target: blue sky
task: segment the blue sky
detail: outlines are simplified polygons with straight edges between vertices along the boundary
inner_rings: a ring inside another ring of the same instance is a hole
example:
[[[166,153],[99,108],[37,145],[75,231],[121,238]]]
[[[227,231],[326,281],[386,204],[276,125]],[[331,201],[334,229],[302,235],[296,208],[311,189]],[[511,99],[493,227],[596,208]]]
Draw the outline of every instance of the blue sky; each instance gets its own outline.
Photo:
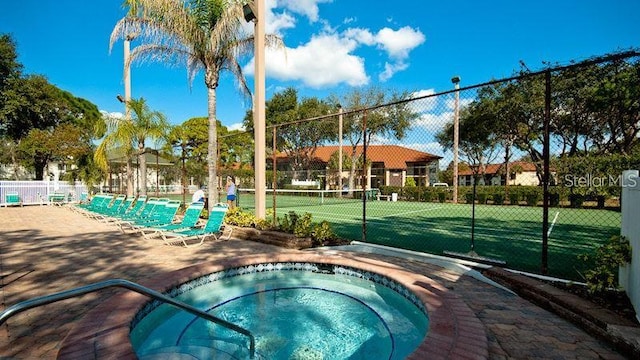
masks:
[[[295,87],[301,95],[323,98],[331,94],[341,94],[353,87],[372,85],[402,91],[443,91],[451,89],[451,76],[460,75],[462,87],[511,75],[522,59],[532,70],[541,68],[543,61],[562,63],[640,46],[640,0],[557,0],[553,1],[473,0],[446,1],[372,0],[267,0],[267,30],[282,37],[287,48],[287,61],[277,54],[267,54],[267,98],[277,91],[289,86]],[[117,42],[109,53],[109,36],[115,24],[125,13],[121,0],[22,0],[3,1],[0,13],[0,33],[11,33],[18,46],[19,60],[25,67],[25,73],[45,75],[51,83],[80,97],[88,99],[107,113],[124,112],[115,95],[123,93],[122,69],[123,63],[122,42]],[[186,68],[144,63],[132,67],[132,97],[145,97],[153,109],[164,112],[172,124],[179,124],[190,118],[207,114],[206,90],[201,75],[189,87]],[[218,93],[218,116],[224,125],[235,128],[241,122],[248,105],[236,89],[237,85],[229,74],[222,78]],[[251,59],[246,64],[248,80],[252,81]]]

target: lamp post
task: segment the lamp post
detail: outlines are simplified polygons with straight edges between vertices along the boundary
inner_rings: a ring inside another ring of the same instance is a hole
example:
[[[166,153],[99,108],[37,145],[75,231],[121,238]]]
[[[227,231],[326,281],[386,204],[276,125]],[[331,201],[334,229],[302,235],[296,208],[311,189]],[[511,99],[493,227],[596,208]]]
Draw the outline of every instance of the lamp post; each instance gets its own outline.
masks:
[[[266,153],[265,149],[266,143],[265,95],[265,0],[257,0],[249,2],[243,6],[244,17],[247,22],[254,21],[254,61],[255,65],[254,84],[254,110],[253,114],[254,128],[255,156],[255,215],[259,218],[264,219],[266,215]]]
[[[130,43],[136,36],[132,34],[128,34],[125,38],[124,43],[124,95],[125,115],[126,119],[130,119],[130,113],[129,102],[131,98],[131,94],[130,61]]]
[[[455,89],[454,118],[454,128],[453,151],[453,203],[458,203],[458,161],[459,133],[459,88],[460,76],[454,76],[451,80],[454,85]]]
[[[338,166],[338,191],[339,197],[342,197],[342,191],[343,183],[342,179],[343,157],[343,110],[342,106],[338,103],[338,111],[339,115],[338,116],[339,125],[338,130],[339,137]]]

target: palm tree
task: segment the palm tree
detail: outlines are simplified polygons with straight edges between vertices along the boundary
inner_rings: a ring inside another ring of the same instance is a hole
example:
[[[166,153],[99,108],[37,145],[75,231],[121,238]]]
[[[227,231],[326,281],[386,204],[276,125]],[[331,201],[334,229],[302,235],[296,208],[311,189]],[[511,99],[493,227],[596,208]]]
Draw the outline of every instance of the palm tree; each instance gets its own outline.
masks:
[[[249,97],[250,91],[244,78],[238,57],[250,53],[253,47],[253,36],[243,31],[243,1],[235,0],[125,0],[125,5],[129,7],[129,14],[117,23],[111,35],[110,46],[119,39],[124,39],[128,34],[135,33],[142,44],[133,49],[130,55],[130,61],[143,60],[151,60],[165,62],[171,64],[186,64],[190,83],[200,70],[204,70],[204,81],[208,91],[208,169],[209,207],[218,202],[217,162],[216,93],[222,70],[231,71],[239,83],[241,91]],[[281,46],[281,40],[275,36],[268,35],[266,41],[268,46],[276,45]]]
[[[128,118],[106,118],[105,123],[107,130],[107,134],[103,140],[97,148],[94,156],[96,164],[103,169],[107,169],[108,165],[108,152],[114,149],[122,149],[127,159],[127,196],[133,196],[133,188],[131,159],[134,154],[138,156],[138,162],[140,173],[140,195],[147,195],[147,181],[146,177],[147,173],[146,159],[145,152],[146,148],[145,143],[147,139],[160,139],[165,136],[169,126],[165,116],[160,112],[151,110],[144,99],[140,98],[139,100],[133,99],[128,101],[127,105],[131,111],[131,116]]]

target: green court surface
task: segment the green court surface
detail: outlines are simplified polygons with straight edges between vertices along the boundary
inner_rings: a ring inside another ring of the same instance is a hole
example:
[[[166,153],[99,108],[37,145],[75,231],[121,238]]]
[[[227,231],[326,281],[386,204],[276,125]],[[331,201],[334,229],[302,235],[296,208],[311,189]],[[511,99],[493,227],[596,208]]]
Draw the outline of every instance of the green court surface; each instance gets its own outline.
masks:
[[[471,248],[471,205],[463,204],[369,200],[366,204],[366,242],[442,255],[444,251],[467,253]],[[475,205],[474,249],[476,253],[484,257],[506,261],[507,267],[518,270],[541,273],[542,243],[542,225],[543,211],[542,207],[481,205]],[[598,245],[605,243],[612,236],[620,233],[621,216],[619,212],[607,210],[559,208],[549,208],[548,275],[582,282],[581,274],[590,266],[577,258],[579,254],[592,253]],[[277,196],[276,200],[277,216],[293,211],[300,214],[310,213],[314,222],[325,220],[330,222],[335,232],[341,237],[353,240],[363,240],[363,200],[351,199],[327,200],[321,201],[317,198],[303,197]],[[254,200],[252,195],[240,194],[239,207],[253,212]],[[272,208],[272,195],[266,197],[266,209]]]

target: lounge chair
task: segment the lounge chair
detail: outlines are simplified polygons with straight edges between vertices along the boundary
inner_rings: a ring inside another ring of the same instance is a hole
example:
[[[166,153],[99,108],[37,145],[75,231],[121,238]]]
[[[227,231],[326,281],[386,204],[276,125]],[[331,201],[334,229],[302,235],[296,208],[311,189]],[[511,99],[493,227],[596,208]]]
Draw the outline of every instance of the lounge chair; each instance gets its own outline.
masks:
[[[200,218],[200,216],[204,208],[204,203],[200,202],[194,202],[188,206],[183,217],[179,223],[174,223],[138,229],[144,238],[149,239],[159,236],[163,232],[182,230],[196,227]]]
[[[171,232],[162,232],[160,234],[165,243],[165,244],[173,246],[178,245],[182,245],[186,247],[201,245],[205,239],[211,236],[217,240],[220,239],[228,240],[231,236],[232,228],[229,228],[229,232],[225,237],[224,232],[224,219],[228,209],[227,204],[216,204],[209,214],[209,218],[204,227],[198,228],[193,228]]]
[[[80,204],[68,207],[70,209],[79,212],[88,217],[93,217],[97,213],[104,211],[109,205],[116,196],[109,194],[96,194],[91,200],[88,204]]]
[[[132,197],[127,199],[128,204],[123,210],[122,205],[117,213],[112,216],[105,219],[105,222],[110,223],[114,223],[123,220],[128,217],[133,216],[139,213],[145,204],[147,199],[147,195],[139,195],[134,201]]]
[[[131,229],[136,222],[141,222],[148,221],[157,216],[157,213],[164,209],[165,204],[169,202],[169,199],[165,198],[149,198],[141,209],[136,213],[131,213],[127,214],[117,221],[113,222],[123,233],[127,229]]]
[[[127,197],[110,215],[106,214],[97,218],[102,222],[111,222],[115,221],[121,216],[128,212],[131,208],[133,204],[134,199],[131,197]]]
[[[146,219],[130,222],[126,225],[121,227],[124,233],[125,229],[137,231],[143,228],[171,224],[176,215],[178,210],[181,205],[181,201],[175,200],[170,200],[156,205],[152,214]]]
[[[67,196],[64,193],[60,192],[55,192],[48,195],[48,199],[49,205],[56,205],[60,206],[64,204],[67,200]]]
[[[106,207],[94,210],[88,216],[98,220],[111,216],[112,216],[116,213],[125,200],[127,196],[120,194],[115,197]]]
[[[11,206],[22,206],[22,200],[17,192],[9,192],[5,194],[5,201],[3,205],[6,207]]]

